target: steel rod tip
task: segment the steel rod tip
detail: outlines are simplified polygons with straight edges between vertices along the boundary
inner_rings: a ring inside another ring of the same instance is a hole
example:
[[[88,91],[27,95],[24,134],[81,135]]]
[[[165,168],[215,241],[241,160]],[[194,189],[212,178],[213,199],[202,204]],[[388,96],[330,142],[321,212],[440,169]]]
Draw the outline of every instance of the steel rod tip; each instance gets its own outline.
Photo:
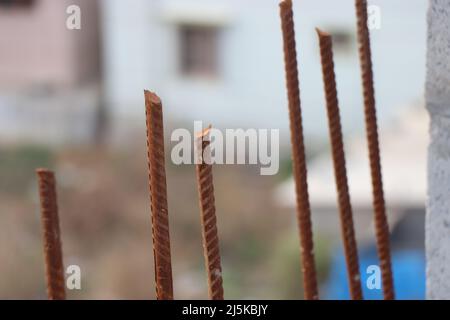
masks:
[[[154,104],[161,104],[161,99],[154,93],[148,90],[144,90],[145,99],[151,103]]]
[[[315,28],[317,35],[318,33],[319,38],[329,38],[331,37],[330,33],[326,32],[322,30],[317,27]]]
[[[292,0],[281,0],[279,3],[280,8],[283,9],[291,9],[292,7]]]
[[[202,138],[208,136],[212,128],[212,127],[211,123],[209,126],[196,134],[197,138]]]
[[[53,176],[54,172],[53,171],[46,168],[37,168],[35,171],[37,175],[41,176],[42,175],[47,175],[52,174]]]

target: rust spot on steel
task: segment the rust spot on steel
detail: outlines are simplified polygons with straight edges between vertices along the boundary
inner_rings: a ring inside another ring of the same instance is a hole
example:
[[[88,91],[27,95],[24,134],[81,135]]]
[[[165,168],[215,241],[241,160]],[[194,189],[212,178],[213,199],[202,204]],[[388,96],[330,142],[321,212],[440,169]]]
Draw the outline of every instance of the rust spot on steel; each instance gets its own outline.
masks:
[[[201,215],[202,234],[204,251],[205,263],[208,279],[208,286],[209,296],[211,300],[224,300],[224,293],[222,283],[222,272],[220,256],[219,243],[216,216],[212,169],[212,165],[210,164],[211,154],[208,147],[210,144],[209,137],[211,126],[204,130],[197,136],[198,156],[199,162],[196,166],[199,200]]]
[[[389,300],[394,299],[394,292],[391,263],[389,236],[389,229],[386,215],[386,211],[382,179],[380,157],[378,133],[374,89],[370,37],[368,26],[367,0],[355,0],[360,61],[361,67],[364,97],[366,130],[368,144],[373,193],[373,200],[377,246],[382,276],[384,299]]]
[[[337,190],[341,224],[341,231],[343,238],[351,298],[355,300],[362,300],[362,295],[361,280],[359,268],[357,245],[355,235],[351,203],[348,186],[344,149],[342,131],[340,117],[334,67],[332,44],[332,39],[329,34],[318,29],[316,29],[319,38],[321,59],[325,94],[326,100],[329,129]]]
[[[53,172],[46,169],[36,169],[41,205],[41,220],[43,231],[44,250],[46,270],[47,286],[47,295],[50,300],[63,300],[66,298],[64,272],[61,241],[60,234],[55,177]]]
[[[297,63],[295,35],[293,18],[292,1],[288,0],[284,0],[280,2],[280,10],[281,24],[283,39],[286,80],[289,110],[293,165],[293,169],[296,188],[297,214],[300,233],[303,278],[305,299],[310,300],[318,299],[318,291],[316,275],[316,271],[313,248],[313,238],[311,216],[307,180],[307,173],[305,152],[302,121]]]
[[[147,136],[148,164],[149,176],[149,184],[151,208],[154,261],[155,269],[156,295],[158,300],[173,300],[173,294],[172,271],[171,262],[168,209],[164,149],[164,137],[162,103],[159,97],[155,94],[146,90],[144,92],[145,97]]]

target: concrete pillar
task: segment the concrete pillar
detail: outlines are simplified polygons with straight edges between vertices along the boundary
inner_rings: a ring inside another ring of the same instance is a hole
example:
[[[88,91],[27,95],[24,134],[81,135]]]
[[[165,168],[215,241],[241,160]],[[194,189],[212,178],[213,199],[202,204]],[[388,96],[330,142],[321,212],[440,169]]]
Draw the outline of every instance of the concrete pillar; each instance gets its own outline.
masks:
[[[428,196],[426,226],[427,289],[427,299],[450,299],[450,0],[430,0],[430,6],[428,14],[428,42],[427,65],[426,99],[427,107],[431,117],[431,142],[429,147],[428,164]]]

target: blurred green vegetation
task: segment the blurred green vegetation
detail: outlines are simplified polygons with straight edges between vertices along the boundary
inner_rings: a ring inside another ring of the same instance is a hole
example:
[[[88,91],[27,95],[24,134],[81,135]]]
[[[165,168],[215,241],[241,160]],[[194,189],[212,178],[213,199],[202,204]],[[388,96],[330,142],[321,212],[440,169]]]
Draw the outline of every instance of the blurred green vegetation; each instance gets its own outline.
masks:
[[[153,298],[151,227],[148,204],[148,178],[146,154],[140,146],[127,152],[103,149],[73,148],[58,151],[34,145],[16,147],[0,147],[0,207],[3,244],[13,239],[16,250],[0,250],[0,260],[9,262],[0,266],[0,272],[13,275],[16,270],[33,270],[20,287],[14,277],[0,283],[0,297],[45,297],[45,292],[38,215],[28,214],[37,211],[37,193],[29,188],[36,183],[35,169],[39,167],[58,167],[57,173],[63,182],[59,187],[59,201],[61,209],[61,226],[64,239],[64,254],[69,263],[74,262],[86,270],[82,291],[76,294],[76,298]],[[295,217],[294,210],[277,208],[272,196],[279,177],[261,178],[258,170],[250,166],[215,166],[214,171],[217,210],[225,293],[226,298],[239,299],[302,299],[302,282],[298,228],[293,224]],[[177,298],[206,298],[206,274],[202,249],[197,189],[194,166],[174,166],[169,163],[167,169],[171,230],[171,241],[174,266],[174,282],[177,286]],[[315,251],[319,283],[326,279],[329,265],[329,240],[318,234],[315,240]],[[281,160],[280,175],[288,179],[291,171],[291,159],[287,154]],[[94,270],[108,270],[99,273]]]
[[[276,176],[278,181],[282,181],[286,180],[291,177],[292,177],[292,170],[293,172],[292,165],[292,161],[290,155],[288,156],[286,155],[280,159],[280,163],[278,175]]]
[[[305,149],[307,161],[309,162],[325,152],[329,151],[329,146],[327,141],[321,138],[316,137],[312,136],[305,139],[307,143],[305,146],[306,150]],[[283,181],[291,177],[292,177],[293,173],[291,153],[290,148],[289,151],[285,150],[285,152],[281,152],[280,159],[279,172],[277,176],[277,181]]]
[[[6,147],[0,147],[0,192],[8,194],[20,194],[26,192],[29,185],[35,177],[35,169],[39,167],[50,167],[53,163],[53,155],[50,149],[41,146],[33,145],[22,145],[24,146]]]
[[[300,241],[297,234],[293,233],[289,233],[279,239],[275,246],[276,253],[272,268],[274,273],[273,277],[278,284],[283,284],[279,299],[303,299],[303,282],[301,272],[301,264]],[[330,261],[330,242],[324,237],[319,234],[314,237],[314,250],[317,276],[319,287],[326,279],[329,271]],[[319,288],[319,297],[320,295],[320,286]]]

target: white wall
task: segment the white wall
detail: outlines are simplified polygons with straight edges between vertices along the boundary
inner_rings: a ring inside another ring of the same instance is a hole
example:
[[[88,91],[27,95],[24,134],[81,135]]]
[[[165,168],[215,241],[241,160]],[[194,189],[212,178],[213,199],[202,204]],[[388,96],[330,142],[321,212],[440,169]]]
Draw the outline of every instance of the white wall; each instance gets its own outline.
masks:
[[[269,0],[177,0],[128,0],[108,0],[103,2],[107,89],[110,102],[118,116],[123,115],[139,119],[143,113],[143,88],[155,90],[161,97],[165,105],[166,117],[191,120],[200,119],[218,126],[249,126],[282,128],[281,136],[287,136],[288,119],[286,101],[280,25],[277,1]],[[425,44],[425,16],[426,0],[410,0],[406,6],[404,1],[372,0],[382,8],[382,29],[373,32],[373,44],[377,97],[380,116],[389,118],[398,106],[422,97],[423,89]],[[355,31],[354,0],[304,0],[294,2],[299,56],[302,99],[307,133],[326,134],[327,130],[318,47],[314,27],[319,26],[327,30],[337,27]],[[177,71],[177,40],[174,16],[187,16],[191,11],[195,20],[220,16],[224,23],[221,51],[222,78],[217,81],[191,81],[181,78]],[[345,130],[363,130],[362,98],[357,50],[355,37],[355,45],[348,57],[336,57],[336,70]]]

